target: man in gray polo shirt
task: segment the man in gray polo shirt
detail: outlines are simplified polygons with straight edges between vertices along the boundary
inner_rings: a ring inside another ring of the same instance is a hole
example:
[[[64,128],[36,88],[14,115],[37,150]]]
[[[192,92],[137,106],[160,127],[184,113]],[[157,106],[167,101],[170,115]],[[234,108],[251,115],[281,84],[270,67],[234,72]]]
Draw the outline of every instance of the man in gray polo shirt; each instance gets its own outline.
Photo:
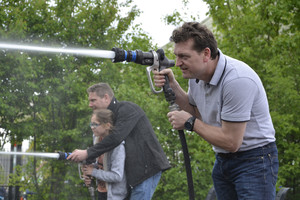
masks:
[[[171,87],[176,95],[176,102],[182,110],[170,112],[167,115],[174,129],[194,131],[212,145],[216,155],[216,159],[212,174],[214,185],[218,200],[251,199],[260,200],[268,200],[275,199],[276,191],[275,185],[277,180],[278,168],[278,155],[275,140],[275,132],[270,115],[267,97],[261,81],[257,74],[246,64],[223,54],[217,47],[217,43],[212,33],[207,28],[196,22],[189,22],[174,30],[171,39],[175,44],[176,65],[181,69],[183,77],[189,80],[189,88],[187,93],[183,90],[175,79],[171,69],[166,69],[160,72],[154,72],[154,81],[156,86],[161,87],[165,84],[164,75],[168,75]]]

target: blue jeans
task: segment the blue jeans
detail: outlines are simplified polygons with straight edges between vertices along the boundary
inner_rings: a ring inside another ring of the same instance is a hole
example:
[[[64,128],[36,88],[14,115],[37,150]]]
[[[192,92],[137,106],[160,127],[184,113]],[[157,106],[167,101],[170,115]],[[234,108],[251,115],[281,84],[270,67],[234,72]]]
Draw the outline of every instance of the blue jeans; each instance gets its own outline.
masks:
[[[279,166],[277,148],[275,142],[261,147],[246,151],[226,154],[216,154],[216,159],[212,174],[214,185],[218,200],[236,200],[234,199],[243,200],[274,200],[276,195],[276,187],[275,187],[277,179]]]
[[[161,177],[162,172],[160,172],[147,179],[140,184],[132,188],[131,194],[130,196],[130,200],[151,200],[152,197],[156,188]]]

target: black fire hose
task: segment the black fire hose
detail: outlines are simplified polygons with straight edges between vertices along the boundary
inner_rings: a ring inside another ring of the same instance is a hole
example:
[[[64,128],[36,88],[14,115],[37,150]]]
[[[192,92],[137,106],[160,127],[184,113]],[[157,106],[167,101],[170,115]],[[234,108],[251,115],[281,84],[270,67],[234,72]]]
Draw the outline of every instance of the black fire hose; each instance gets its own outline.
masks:
[[[183,130],[178,130],[179,135],[182,147],[185,165],[187,178],[188,185],[189,197],[190,200],[194,200],[195,198],[193,182],[192,173],[191,167],[189,154],[187,145],[185,135]],[[179,106],[175,103],[176,96],[172,89],[169,85],[169,81],[167,75],[166,78],[165,76],[166,82],[163,88],[166,100],[169,102],[170,106],[169,105],[169,110],[172,111],[180,110]]]
[[[184,131],[182,130],[178,130],[179,135],[182,147],[183,153],[185,164],[187,178],[189,194],[189,198],[190,200],[194,200],[195,198],[193,182],[191,167],[190,161],[189,154],[185,137]]]

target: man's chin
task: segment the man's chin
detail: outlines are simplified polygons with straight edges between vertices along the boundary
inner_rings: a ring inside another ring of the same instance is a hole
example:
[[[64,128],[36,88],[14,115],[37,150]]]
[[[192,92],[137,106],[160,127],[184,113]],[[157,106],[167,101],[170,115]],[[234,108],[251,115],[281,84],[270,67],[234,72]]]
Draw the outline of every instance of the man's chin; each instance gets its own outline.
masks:
[[[184,74],[183,72],[182,77],[185,79],[192,79],[194,77],[192,77],[188,74]]]

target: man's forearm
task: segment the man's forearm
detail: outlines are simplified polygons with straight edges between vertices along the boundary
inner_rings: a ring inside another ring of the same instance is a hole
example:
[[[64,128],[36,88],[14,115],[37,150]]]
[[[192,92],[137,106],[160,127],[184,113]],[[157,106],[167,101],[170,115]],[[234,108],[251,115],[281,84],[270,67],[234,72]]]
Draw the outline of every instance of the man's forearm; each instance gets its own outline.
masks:
[[[93,160],[98,157],[104,153],[109,151],[115,147],[116,146],[110,146],[104,145],[102,144],[104,143],[100,142],[91,147],[87,149],[87,160]],[[108,147],[105,147],[106,146]]]
[[[189,102],[187,93],[182,89],[177,81],[174,81],[172,85],[170,85],[174,92],[176,96],[176,104],[178,104],[181,110],[188,112],[194,116],[200,117],[199,116],[197,110],[196,112],[196,107],[192,106]]]
[[[238,151],[243,141],[243,138],[246,127],[247,122],[230,122],[222,121],[222,127],[217,127],[209,125],[198,119],[195,120],[194,128],[194,132],[195,132],[204,139],[211,144],[218,147],[230,152],[234,152]]]

